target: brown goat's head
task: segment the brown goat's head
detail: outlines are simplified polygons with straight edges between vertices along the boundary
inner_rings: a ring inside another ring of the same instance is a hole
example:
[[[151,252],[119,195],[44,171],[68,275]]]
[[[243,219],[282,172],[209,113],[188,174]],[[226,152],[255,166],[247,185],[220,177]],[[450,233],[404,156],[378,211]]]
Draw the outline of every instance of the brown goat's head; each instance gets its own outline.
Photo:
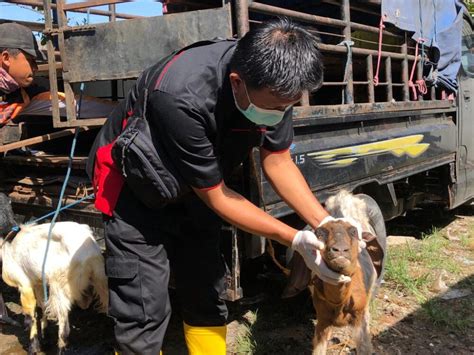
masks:
[[[359,250],[359,238],[357,228],[345,221],[339,220],[330,221],[315,230],[316,235],[320,241],[324,242],[325,246],[324,250],[321,252],[323,260],[325,261],[329,268],[344,275],[352,276],[356,269],[357,265]]]

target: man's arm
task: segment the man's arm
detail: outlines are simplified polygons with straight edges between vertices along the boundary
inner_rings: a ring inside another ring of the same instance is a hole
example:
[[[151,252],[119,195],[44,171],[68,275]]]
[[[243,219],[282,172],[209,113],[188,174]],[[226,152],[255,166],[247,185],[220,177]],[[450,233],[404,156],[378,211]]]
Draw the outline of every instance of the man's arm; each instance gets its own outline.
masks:
[[[328,214],[311,191],[305,179],[291,158],[289,150],[283,152],[273,153],[261,147],[260,152],[262,165],[265,175],[281,198],[305,220],[309,224],[315,229],[319,224]]]
[[[266,213],[239,194],[228,187],[223,183],[212,189],[194,189],[197,195],[212,209],[222,218],[231,224],[245,231],[256,235],[260,235],[276,241],[290,247],[297,230],[285,224]]]
[[[197,195],[212,209],[225,220],[243,230],[257,235],[261,235],[292,248],[301,254],[307,266],[323,280],[332,284],[350,281],[349,277],[340,274],[328,268],[320,256],[319,251],[323,246],[323,243],[319,241],[313,233],[309,231],[298,231],[274,218],[234,191],[226,187],[223,182],[212,189],[194,189]]]

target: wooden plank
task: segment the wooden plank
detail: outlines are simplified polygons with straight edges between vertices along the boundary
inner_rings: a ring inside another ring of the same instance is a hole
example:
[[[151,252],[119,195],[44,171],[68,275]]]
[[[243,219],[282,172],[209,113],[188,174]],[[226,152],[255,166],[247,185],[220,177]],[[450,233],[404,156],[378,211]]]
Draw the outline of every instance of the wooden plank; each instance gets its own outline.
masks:
[[[0,146],[0,154],[11,150],[33,145],[48,141],[67,136],[74,134],[75,130],[74,128],[69,128],[64,130],[57,132],[47,134],[31,138],[12,143]],[[87,127],[79,127],[80,131],[86,131],[90,129]]]
[[[49,166],[53,167],[66,166],[69,164],[69,157],[67,156],[42,155],[38,156],[24,156],[8,155],[0,160],[0,164],[5,165],[12,165],[35,166]],[[89,157],[74,157],[72,165],[75,168],[85,168],[88,158]]]

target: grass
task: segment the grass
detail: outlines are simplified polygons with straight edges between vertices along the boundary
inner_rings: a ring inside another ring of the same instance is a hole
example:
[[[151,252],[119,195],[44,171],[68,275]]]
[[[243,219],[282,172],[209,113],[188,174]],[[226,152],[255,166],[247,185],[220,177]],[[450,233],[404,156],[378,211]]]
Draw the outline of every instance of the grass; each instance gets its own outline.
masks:
[[[239,332],[236,338],[236,345],[235,350],[236,354],[253,354],[255,351],[257,345],[252,332],[254,326],[257,321],[257,312],[248,311],[244,317],[245,321],[240,326]]]
[[[443,328],[462,333],[466,333],[470,328],[470,326],[474,320],[472,315],[474,311],[474,301],[468,297],[460,300],[454,305],[447,307],[446,302],[438,300],[434,300],[427,302],[422,305],[422,309],[424,313],[433,324],[438,327]]]
[[[405,245],[400,245],[389,248],[386,269],[385,279],[392,289],[413,296],[421,307],[425,317],[435,326],[461,332],[465,332],[473,322],[474,302],[471,297],[447,301],[435,298],[430,300],[433,296],[430,287],[441,273],[452,276],[461,276],[463,266],[455,257],[462,251],[469,251],[474,250],[474,222],[467,226],[467,232],[459,235],[459,239],[456,243],[447,238],[445,232],[434,227],[430,233],[422,235],[421,239]],[[474,284],[468,280],[465,284],[460,283],[456,287],[470,288],[474,291]]]
[[[408,244],[389,248],[386,267],[386,281],[394,283],[396,287],[407,291],[417,298],[420,303],[426,301],[429,291],[429,287],[434,281],[436,275],[443,270],[453,274],[460,274],[461,268],[448,252],[451,246],[451,242],[446,238],[444,233],[438,229],[434,228],[429,234],[423,234],[421,240]]]

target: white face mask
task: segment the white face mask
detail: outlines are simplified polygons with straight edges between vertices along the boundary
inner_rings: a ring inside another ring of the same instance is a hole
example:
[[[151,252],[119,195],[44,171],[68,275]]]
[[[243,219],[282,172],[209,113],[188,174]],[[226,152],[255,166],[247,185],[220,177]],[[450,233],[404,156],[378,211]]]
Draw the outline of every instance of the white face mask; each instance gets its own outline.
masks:
[[[283,118],[286,113],[291,109],[293,105],[286,106],[285,111],[264,109],[257,106],[252,103],[249,97],[245,82],[244,81],[244,86],[247,98],[249,102],[248,108],[244,110],[240,108],[235,97],[235,94],[233,90],[235,105],[243,115],[252,122],[258,125],[273,126],[278,124]]]

